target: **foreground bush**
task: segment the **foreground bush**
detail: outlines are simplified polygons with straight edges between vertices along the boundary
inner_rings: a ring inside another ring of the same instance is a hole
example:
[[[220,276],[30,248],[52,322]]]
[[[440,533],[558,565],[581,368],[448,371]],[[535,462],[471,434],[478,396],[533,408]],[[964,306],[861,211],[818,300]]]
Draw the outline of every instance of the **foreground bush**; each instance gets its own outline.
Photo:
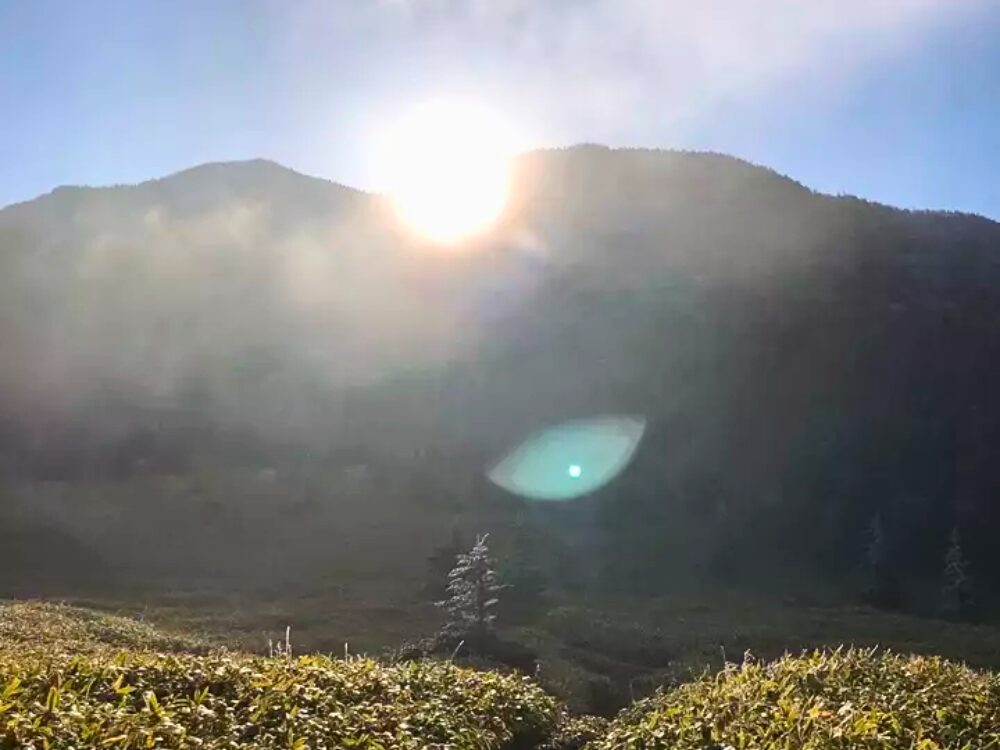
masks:
[[[521,679],[427,662],[385,667],[366,659],[338,661],[323,657],[305,657],[290,661],[218,653],[206,656],[123,653],[119,655],[89,655],[63,661],[8,653],[0,657],[0,747],[37,748],[311,748],[413,749],[422,748],[503,748],[538,742],[552,732],[554,700]]]
[[[166,635],[146,624],[78,609],[41,604],[8,604],[0,606],[0,747],[33,750],[164,748],[215,750],[270,748],[322,750],[414,750],[432,747],[453,750],[501,750],[536,746],[554,735],[557,708],[555,700],[524,679],[426,661],[386,666],[367,659],[336,660],[319,656],[275,659],[208,649],[202,641]]]
[[[641,702],[619,716],[604,737],[591,744],[591,750],[660,749],[682,750],[727,748],[763,750],[897,750],[984,750],[1000,747],[1000,679],[939,658],[907,657],[867,650],[842,650],[784,658],[769,664],[749,662]]]

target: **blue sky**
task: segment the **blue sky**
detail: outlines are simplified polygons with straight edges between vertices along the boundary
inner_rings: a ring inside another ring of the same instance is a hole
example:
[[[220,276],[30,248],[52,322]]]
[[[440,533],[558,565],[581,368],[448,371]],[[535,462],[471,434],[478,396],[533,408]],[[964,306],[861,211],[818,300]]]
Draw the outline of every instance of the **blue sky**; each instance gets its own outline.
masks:
[[[525,147],[580,143],[719,150],[770,166],[822,191],[849,193],[897,205],[974,211],[1000,220],[1000,2],[991,0],[635,0],[0,0],[0,205],[33,197],[63,183],[99,185],[142,181],[207,161],[268,157],[305,172],[368,189],[379,189],[374,132],[421,100],[456,97],[484,102],[516,126]]]

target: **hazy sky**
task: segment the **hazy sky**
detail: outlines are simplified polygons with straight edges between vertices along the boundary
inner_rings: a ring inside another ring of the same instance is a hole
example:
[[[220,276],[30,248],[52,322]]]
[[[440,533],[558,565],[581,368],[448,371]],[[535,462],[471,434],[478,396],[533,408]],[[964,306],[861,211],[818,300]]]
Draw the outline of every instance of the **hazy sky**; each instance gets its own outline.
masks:
[[[61,184],[105,184],[142,181],[206,161],[268,157],[305,172],[361,187],[379,189],[372,132],[421,100],[455,97],[485,102],[516,127],[525,146],[582,143],[719,150],[763,163],[823,191],[851,193],[897,205],[971,210],[1000,219],[1000,0],[403,0],[0,0],[0,204],[27,199]]]

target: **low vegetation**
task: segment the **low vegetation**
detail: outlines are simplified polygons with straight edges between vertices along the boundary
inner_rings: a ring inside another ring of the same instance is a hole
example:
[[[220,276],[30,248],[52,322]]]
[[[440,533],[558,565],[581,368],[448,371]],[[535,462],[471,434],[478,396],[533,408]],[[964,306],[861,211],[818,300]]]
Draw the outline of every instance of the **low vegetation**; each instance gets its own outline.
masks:
[[[182,633],[172,633],[138,619],[118,616],[86,608],[28,601],[16,602],[0,604],[0,652],[6,657],[10,654],[21,655],[36,651],[52,657],[60,655],[82,655],[116,649],[173,653],[205,653],[212,648],[211,640]]]
[[[477,750],[843,750],[850,748],[932,750],[987,750],[1000,747],[1000,676],[937,657],[907,656],[875,649],[847,648],[814,651],[765,662],[746,655],[742,663],[696,678],[677,675],[656,693],[623,710],[613,721],[576,713],[532,679],[510,673],[462,667],[445,660],[403,661],[389,664],[363,657],[259,655],[227,650],[203,638],[169,633],[143,622],[74,607],[37,603],[0,604],[0,748],[43,750],[100,748],[246,749]],[[633,643],[643,658],[666,657],[675,646],[659,631]],[[580,643],[621,636],[623,625],[608,621],[568,638]],[[557,616],[549,625],[567,627]]]
[[[444,662],[415,662],[386,666],[367,658],[334,659],[324,656],[270,658],[204,648],[200,641],[190,641],[194,654],[183,650],[185,644],[144,625],[73,609],[36,605],[6,605],[0,612],[4,641],[0,651],[0,746],[15,748],[294,748],[363,748],[367,750],[434,748],[495,749],[537,746],[553,735],[557,702],[525,678],[464,669]],[[94,640],[80,653],[76,648],[89,636]],[[33,631],[40,639],[30,645]]]
[[[592,744],[592,750],[681,750],[715,748],[786,750],[824,750],[912,748],[922,750],[983,750],[1000,747],[1000,678],[938,658],[908,657],[872,650],[842,650],[784,657],[768,664],[749,659],[740,666],[730,665],[716,676],[709,676],[645,700],[620,715],[603,738]]]

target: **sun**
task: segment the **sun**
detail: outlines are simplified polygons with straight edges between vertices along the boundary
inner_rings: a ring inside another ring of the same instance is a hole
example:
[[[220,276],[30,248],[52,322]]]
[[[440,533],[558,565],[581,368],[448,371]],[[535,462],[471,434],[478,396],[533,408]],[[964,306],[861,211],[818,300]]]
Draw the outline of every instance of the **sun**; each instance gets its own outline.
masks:
[[[435,243],[453,245],[488,231],[501,217],[508,200],[510,163],[513,154],[512,141],[504,124],[497,115],[483,106],[467,103],[434,101],[419,106],[398,122],[390,132],[385,149],[386,171],[388,175],[388,193],[397,215],[406,226]]]

